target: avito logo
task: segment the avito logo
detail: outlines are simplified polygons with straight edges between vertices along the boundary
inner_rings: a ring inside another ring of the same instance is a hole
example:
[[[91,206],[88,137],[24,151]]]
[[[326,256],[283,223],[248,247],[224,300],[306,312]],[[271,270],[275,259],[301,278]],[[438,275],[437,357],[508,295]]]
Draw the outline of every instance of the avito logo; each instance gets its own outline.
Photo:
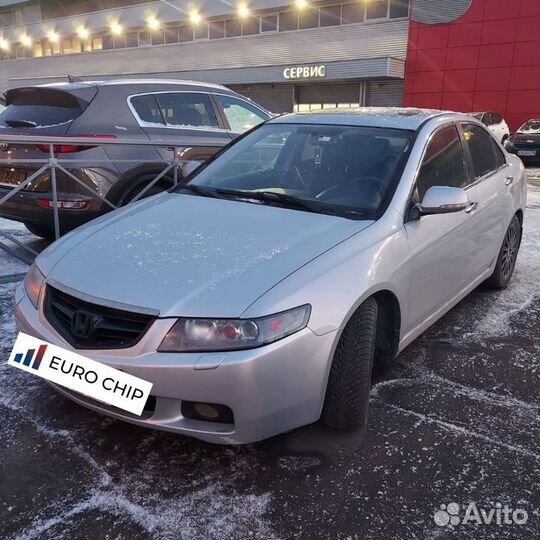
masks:
[[[501,525],[524,525],[528,520],[528,512],[524,509],[514,509],[505,504],[504,506],[499,502],[490,508],[479,508],[476,503],[472,502],[467,505],[461,505],[455,502],[441,505],[439,510],[435,512],[434,517],[435,523],[441,527],[448,527],[452,528],[461,525],[488,525],[492,524]],[[460,514],[464,509],[464,515]]]
[[[38,370],[40,366],[48,346],[45,344],[39,347],[33,363],[32,362],[35,353],[35,349],[30,349],[25,353],[20,353],[16,354],[14,358],[14,362]]]

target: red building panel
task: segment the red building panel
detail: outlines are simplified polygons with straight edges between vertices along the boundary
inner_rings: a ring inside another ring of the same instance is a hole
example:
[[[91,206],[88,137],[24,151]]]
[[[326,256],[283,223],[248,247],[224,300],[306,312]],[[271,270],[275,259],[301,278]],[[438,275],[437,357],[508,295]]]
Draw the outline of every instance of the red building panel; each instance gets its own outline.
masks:
[[[514,45],[513,56],[513,67],[526,66],[536,67],[540,66],[540,48],[536,42],[519,42]]]
[[[518,19],[504,19],[506,20],[488,21],[484,22],[482,26],[482,31],[481,44],[500,43],[511,44],[515,42],[516,38],[518,23]]]
[[[511,66],[513,62],[514,50],[514,44],[491,44],[480,47],[478,64],[478,68],[505,66]]]
[[[481,22],[475,22],[471,23],[466,23],[450,25],[449,28],[449,44],[453,47],[457,47],[471,45],[479,45],[481,40],[482,24]]]
[[[473,106],[474,100],[474,92],[454,92],[452,93],[443,93],[443,97],[442,101],[443,105],[441,108],[460,112],[472,112],[474,108]]]
[[[405,102],[406,106],[433,107],[461,111],[475,111],[494,110],[503,114],[513,130],[531,117],[540,117],[540,0],[472,0],[470,8],[464,15],[451,23],[429,25],[411,21],[406,69]]]
[[[449,70],[477,68],[480,49],[480,46],[469,46],[467,47],[449,47],[447,50],[447,60],[445,68]]]
[[[518,18],[520,15],[520,10],[523,0],[511,0],[502,3],[500,0],[484,0],[484,20],[487,21],[501,19],[505,20],[511,18]],[[527,3],[534,3],[535,0],[524,0]]]
[[[508,90],[510,83],[511,73],[507,66],[504,67],[496,68],[478,69],[477,74],[475,90],[478,92]]]
[[[476,76],[477,72],[476,69],[468,69],[464,70],[446,70],[444,77],[444,84],[443,91],[448,92],[473,91],[475,90],[476,82]]]

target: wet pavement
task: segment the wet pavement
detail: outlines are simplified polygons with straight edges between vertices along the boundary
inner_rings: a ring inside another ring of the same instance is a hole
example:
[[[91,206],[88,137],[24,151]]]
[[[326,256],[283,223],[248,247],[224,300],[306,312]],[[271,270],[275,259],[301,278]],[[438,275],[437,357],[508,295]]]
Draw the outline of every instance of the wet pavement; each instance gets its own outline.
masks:
[[[540,536],[540,284],[540,170],[530,170],[530,194],[523,247],[511,288],[501,292],[479,288],[400,355],[391,370],[376,379],[371,395],[371,414],[367,434],[343,434],[314,425],[246,447],[217,447],[192,439],[141,429],[91,412],[59,396],[38,379],[0,363],[0,539],[109,540],[252,539],[412,540],[416,539],[533,540]],[[26,267],[0,250],[0,358],[6,359],[14,340],[13,291]],[[496,524],[496,513],[491,524],[460,523],[441,526],[434,521],[435,512],[443,524],[452,517],[463,519],[472,502],[480,512],[507,506],[527,512],[526,523]],[[28,242],[32,239],[21,227],[1,220],[0,226]]]

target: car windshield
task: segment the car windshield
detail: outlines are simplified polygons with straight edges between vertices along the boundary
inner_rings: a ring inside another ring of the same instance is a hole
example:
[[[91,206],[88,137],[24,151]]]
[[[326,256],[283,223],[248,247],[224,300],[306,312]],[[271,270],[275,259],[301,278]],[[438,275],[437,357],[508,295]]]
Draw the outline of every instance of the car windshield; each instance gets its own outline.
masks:
[[[351,126],[272,123],[257,129],[235,144],[188,180],[190,184],[178,186],[177,190],[208,196],[232,197],[246,201],[287,206],[299,210],[339,215],[353,219],[374,219],[395,187],[411,143],[413,132],[406,130]]]
[[[536,121],[529,121],[520,127],[519,132],[532,133],[540,134],[540,120]]]

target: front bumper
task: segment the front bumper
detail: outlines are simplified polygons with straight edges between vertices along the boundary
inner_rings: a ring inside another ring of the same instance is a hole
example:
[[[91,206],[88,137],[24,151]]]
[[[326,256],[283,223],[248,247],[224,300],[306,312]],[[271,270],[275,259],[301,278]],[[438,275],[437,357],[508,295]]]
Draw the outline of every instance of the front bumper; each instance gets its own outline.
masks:
[[[156,398],[155,407],[150,414],[146,413],[139,417],[54,385],[57,390],[78,403],[96,411],[142,426],[189,435],[211,443],[232,444],[251,443],[317,421],[321,413],[334,345],[335,333],[318,336],[307,328],[276,343],[252,350],[210,354],[196,353],[155,353],[162,338],[174,322],[170,319],[157,320],[141,341],[133,348],[113,351],[75,351],[80,354],[153,383],[152,395]],[[19,330],[67,349],[72,349],[55,331],[44,317],[42,309],[36,310],[26,296],[21,284],[17,290],[16,319]],[[185,418],[181,412],[182,400],[196,402],[217,403],[230,407],[234,416],[234,424],[222,424]]]
[[[516,147],[510,144],[506,144],[505,148],[508,152],[517,156],[525,163],[532,162],[540,162],[540,146],[533,146],[529,147],[525,146]],[[534,155],[520,155],[520,152],[534,152]]]

